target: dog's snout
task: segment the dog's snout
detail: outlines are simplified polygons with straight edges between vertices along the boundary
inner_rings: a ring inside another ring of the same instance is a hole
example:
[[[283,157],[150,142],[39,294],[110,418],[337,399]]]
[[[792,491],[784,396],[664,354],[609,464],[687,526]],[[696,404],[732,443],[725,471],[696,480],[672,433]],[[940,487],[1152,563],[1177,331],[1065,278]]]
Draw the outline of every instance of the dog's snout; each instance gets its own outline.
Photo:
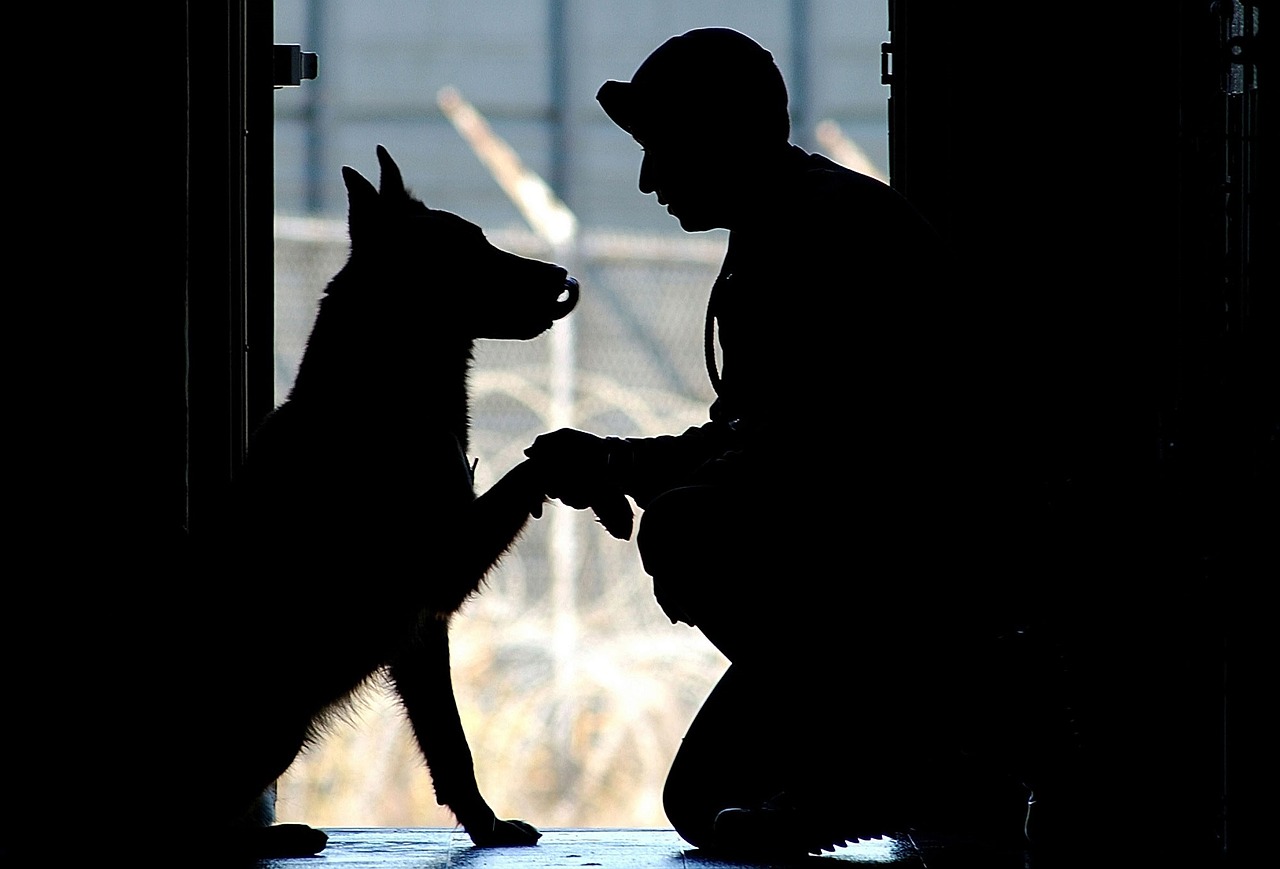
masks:
[[[557,296],[553,318],[558,319],[562,318],[571,312],[576,306],[579,299],[580,289],[579,283],[573,276],[566,276],[560,294]]]

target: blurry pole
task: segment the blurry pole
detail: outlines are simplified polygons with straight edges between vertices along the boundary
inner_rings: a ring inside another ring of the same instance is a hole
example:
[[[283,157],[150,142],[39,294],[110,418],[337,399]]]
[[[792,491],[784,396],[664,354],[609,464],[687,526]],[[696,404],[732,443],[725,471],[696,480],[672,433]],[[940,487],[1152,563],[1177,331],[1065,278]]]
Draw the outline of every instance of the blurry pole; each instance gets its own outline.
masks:
[[[537,174],[526,168],[514,150],[491,130],[484,118],[451,87],[444,87],[437,93],[438,105],[520,211],[535,233],[555,248],[565,248],[575,240],[577,233],[577,219]]]
[[[857,144],[846,136],[836,122],[830,119],[825,119],[816,124],[815,135],[824,154],[834,161],[858,172],[888,183],[888,180],[879,169],[875,167],[867,156]]]
[[[438,105],[519,210],[533,231],[551,246],[552,260],[571,269],[577,258],[578,224],[575,216],[538,175],[524,166],[517,153],[492,131],[484,119],[454,88],[444,87],[437,94]],[[567,679],[577,640],[578,629],[575,586],[578,551],[576,512],[565,509],[550,509],[548,519],[551,524],[551,551],[552,645],[557,679]],[[549,430],[573,426],[574,384],[574,317],[559,320],[550,331],[551,344]]]

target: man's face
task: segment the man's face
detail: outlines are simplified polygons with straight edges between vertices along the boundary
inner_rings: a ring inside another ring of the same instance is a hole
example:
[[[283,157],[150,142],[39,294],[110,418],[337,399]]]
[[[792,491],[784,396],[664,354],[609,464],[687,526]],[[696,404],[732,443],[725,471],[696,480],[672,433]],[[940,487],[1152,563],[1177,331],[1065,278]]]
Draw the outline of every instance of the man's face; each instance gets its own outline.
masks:
[[[666,206],[668,212],[677,218],[685,231],[696,232],[729,227],[736,209],[734,198],[737,190],[728,161],[712,147],[685,139],[671,139],[652,135],[637,139],[644,150],[638,184],[641,193],[656,195],[659,204]]]

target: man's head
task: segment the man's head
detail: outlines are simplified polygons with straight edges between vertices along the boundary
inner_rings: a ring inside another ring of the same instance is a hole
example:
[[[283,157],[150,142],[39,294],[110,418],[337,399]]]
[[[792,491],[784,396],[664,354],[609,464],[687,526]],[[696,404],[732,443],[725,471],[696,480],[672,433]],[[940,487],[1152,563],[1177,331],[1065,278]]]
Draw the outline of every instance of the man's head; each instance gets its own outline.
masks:
[[[688,232],[729,226],[751,181],[749,174],[763,157],[787,146],[790,130],[786,86],[771,53],[745,35],[727,28],[702,28],[670,38],[649,55],[628,82],[608,81],[598,90],[597,99],[609,117],[646,149],[638,184],[643,193],[653,192]]]

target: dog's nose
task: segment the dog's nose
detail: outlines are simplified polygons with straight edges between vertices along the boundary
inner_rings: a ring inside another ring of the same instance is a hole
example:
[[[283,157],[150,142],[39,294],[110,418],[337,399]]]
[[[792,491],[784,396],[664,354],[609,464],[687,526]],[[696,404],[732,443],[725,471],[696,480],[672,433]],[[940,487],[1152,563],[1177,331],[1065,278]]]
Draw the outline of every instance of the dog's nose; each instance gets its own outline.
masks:
[[[567,315],[575,308],[579,298],[580,290],[579,283],[573,276],[566,276],[561,293],[557,298],[553,315],[553,319],[560,319]]]

